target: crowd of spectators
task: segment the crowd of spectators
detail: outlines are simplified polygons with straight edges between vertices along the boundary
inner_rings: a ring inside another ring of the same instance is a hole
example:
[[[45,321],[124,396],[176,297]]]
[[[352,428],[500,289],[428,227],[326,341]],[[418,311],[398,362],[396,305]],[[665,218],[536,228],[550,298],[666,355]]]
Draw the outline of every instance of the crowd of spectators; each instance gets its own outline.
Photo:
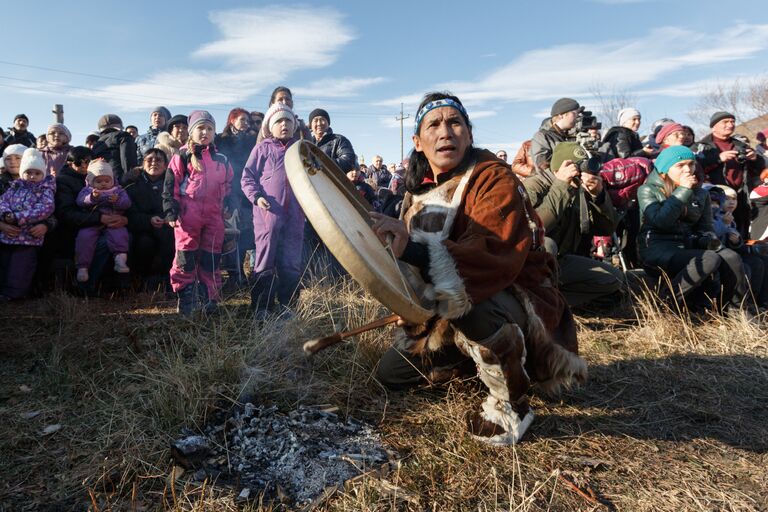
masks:
[[[103,114],[82,145],[74,145],[66,124],[52,123],[39,138],[30,133],[28,116],[19,113],[0,141],[0,300],[6,301],[44,294],[56,288],[92,295],[107,287],[120,290],[139,289],[177,294],[180,313],[215,312],[221,296],[223,268],[229,286],[250,288],[253,309],[260,319],[279,308],[289,312],[311,258],[323,256],[333,277],[344,273],[307,221],[288,183],[283,160],[287,148],[299,138],[313,142],[334,161],[373,210],[397,218],[406,193],[410,159],[388,165],[376,154],[367,166],[360,161],[349,139],[331,128],[331,113],[319,107],[310,112],[306,123],[295,114],[291,90],[278,86],[272,94],[266,113],[233,108],[220,132],[208,111],[174,115],[163,105],[150,111],[147,132],[125,125],[116,113]],[[571,306],[614,303],[624,293],[626,272],[634,267],[652,277],[667,274],[672,285],[661,297],[685,302],[692,308],[747,306],[757,312],[768,306],[768,260],[761,248],[768,235],[768,129],[756,134],[754,143],[735,134],[736,118],[728,112],[713,112],[709,132],[697,141],[691,128],[666,118],[652,123],[649,132],[641,132],[642,116],[636,108],[621,109],[614,125],[601,134],[601,125],[583,125],[588,114],[575,99],[562,98],[553,103],[549,115],[509,162],[506,150],[495,154],[519,179],[546,232],[545,248],[558,260],[558,285]]]

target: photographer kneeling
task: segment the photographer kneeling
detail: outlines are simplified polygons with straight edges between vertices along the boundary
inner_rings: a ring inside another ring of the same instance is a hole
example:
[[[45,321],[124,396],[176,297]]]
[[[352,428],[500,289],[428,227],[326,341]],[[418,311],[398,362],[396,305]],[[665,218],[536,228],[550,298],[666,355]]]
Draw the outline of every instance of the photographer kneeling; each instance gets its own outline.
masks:
[[[711,304],[710,300],[721,300],[720,308],[736,297],[741,298],[745,292],[745,274],[741,259],[736,252],[722,247],[714,231],[710,197],[708,192],[702,189],[694,173],[695,154],[685,146],[673,146],[662,151],[655,162],[655,169],[639,189],[638,198],[642,223],[638,239],[640,258],[646,267],[655,267],[667,273],[671,279],[671,289],[677,302],[689,301],[689,305],[693,310],[705,308]]]
[[[548,244],[547,251],[557,255],[559,267],[559,286],[569,305],[578,306],[618,292],[623,285],[623,276],[620,270],[608,264],[589,257],[592,236],[612,236],[618,222],[618,216],[598,174],[600,163],[599,158],[591,155],[576,142],[561,142],[555,146],[551,162],[535,175],[525,179],[524,185],[532,203],[544,225]]]

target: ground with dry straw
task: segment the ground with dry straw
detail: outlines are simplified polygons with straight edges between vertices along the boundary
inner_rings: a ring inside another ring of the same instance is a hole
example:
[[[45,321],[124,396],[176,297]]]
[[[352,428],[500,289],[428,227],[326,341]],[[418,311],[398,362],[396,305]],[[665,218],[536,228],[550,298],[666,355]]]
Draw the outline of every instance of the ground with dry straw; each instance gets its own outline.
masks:
[[[298,404],[339,406],[342,412],[375,423],[387,444],[401,453],[400,465],[385,474],[370,475],[316,503],[316,510],[559,511],[616,509],[634,511],[726,510],[751,511],[768,510],[768,322],[752,322],[738,315],[697,320],[661,308],[643,297],[612,312],[578,316],[582,354],[591,367],[589,383],[555,398],[532,394],[537,417],[524,442],[515,448],[490,448],[467,437],[462,419],[483,397],[482,386],[472,379],[444,387],[401,392],[386,391],[371,376],[377,360],[391,339],[391,330],[379,330],[306,360],[300,349],[303,340],[361,324],[387,313],[352,283],[317,283],[303,291],[297,319],[256,326],[249,320],[246,295],[230,297],[218,318],[191,322],[175,317],[172,302],[144,294],[119,300],[79,299],[64,295],[4,306],[0,314],[0,511],[125,510],[268,510],[270,505],[234,503],[237,492],[210,482],[193,485],[174,472],[167,447],[183,427],[198,428],[216,412],[245,399],[277,404],[287,410]]]

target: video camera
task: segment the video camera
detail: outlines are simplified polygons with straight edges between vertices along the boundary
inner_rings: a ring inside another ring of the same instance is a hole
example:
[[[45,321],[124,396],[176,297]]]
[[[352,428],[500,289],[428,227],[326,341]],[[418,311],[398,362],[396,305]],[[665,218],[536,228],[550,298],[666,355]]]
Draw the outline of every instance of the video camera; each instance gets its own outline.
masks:
[[[591,111],[586,110],[582,110],[578,116],[573,130],[576,134],[576,141],[589,152],[597,151],[600,143],[600,139],[589,134],[589,130],[597,130],[601,129],[602,125],[593,114]]]

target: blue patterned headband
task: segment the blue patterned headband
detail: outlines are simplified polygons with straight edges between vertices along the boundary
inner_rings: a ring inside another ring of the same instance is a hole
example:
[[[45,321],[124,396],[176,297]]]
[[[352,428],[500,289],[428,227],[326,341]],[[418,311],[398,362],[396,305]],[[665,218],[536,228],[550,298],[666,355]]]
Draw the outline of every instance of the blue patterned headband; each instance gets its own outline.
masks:
[[[426,104],[421,108],[417,114],[415,121],[415,132],[417,133],[422,120],[428,112],[434,109],[444,107],[453,107],[462,113],[467,120],[469,118],[464,107],[459,103],[449,98],[446,98],[433,101]]]

